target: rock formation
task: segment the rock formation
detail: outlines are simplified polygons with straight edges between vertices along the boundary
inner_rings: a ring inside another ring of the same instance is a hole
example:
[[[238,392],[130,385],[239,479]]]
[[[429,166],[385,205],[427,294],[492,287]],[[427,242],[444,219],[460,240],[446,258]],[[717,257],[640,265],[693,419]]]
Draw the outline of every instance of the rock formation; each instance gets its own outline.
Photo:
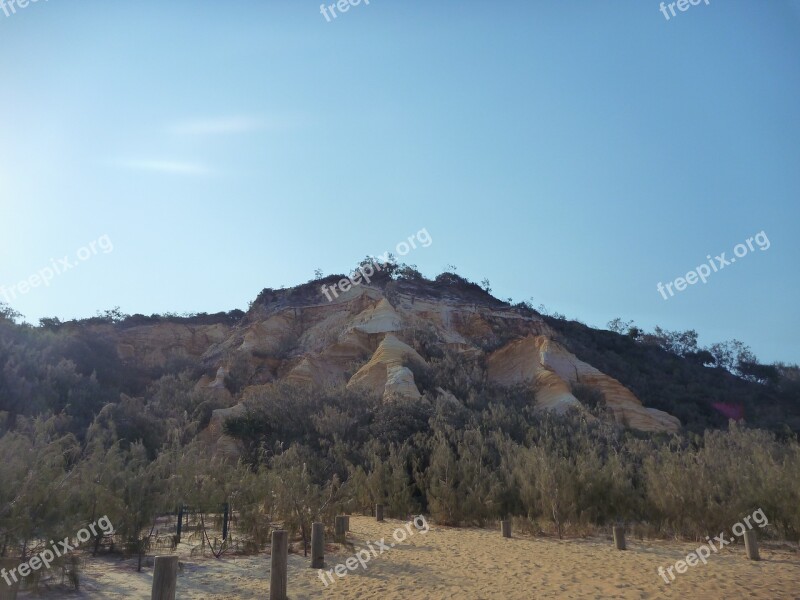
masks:
[[[504,386],[521,385],[530,390],[531,403],[544,410],[562,411],[583,405],[573,393],[576,385],[595,391],[604,401],[618,423],[645,431],[676,431],[680,426],[678,419],[664,412],[645,407],[627,387],[565,350],[540,314],[513,308],[487,295],[482,297],[425,280],[421,283],[402,281],[373,285],[358,285],[328,302],[316,283],[281,291],[265,290],[239,324],[186,325],[167,323],[124,329],[115,336],[120,357],[160,366],[175,357],[190,357],[201,361],[217,377],[205,376],[197,385],[223,391],[229,374],[241,370],[249,375],[244,387],[284,380],[319,386],[336,385],[365,388],[388,402],[398,398],[417,400],[422,394],[413,373],[428,368],[427,351],[433,348],[457,352],[465,361],[482,361],[488,381]],[[241,407],[215,411],[210,428],[220,429],[222,417],[240,413]]]

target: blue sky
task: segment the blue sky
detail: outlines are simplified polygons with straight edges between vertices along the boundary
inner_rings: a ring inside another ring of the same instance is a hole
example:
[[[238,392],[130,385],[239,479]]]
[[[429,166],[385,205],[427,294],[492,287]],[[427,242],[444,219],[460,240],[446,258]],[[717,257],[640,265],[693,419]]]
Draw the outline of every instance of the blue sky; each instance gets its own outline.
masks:
[[[370,0],[327,23],[317,2],[303,0],[120,2],[40,0],[6,17],[0,9],[0,257],[0,285],[7,288],[107,234],[114,246],[10,302],[32,322],[43,316],[84,317],[117,305],[129,313],[243,310],[262,288],[294,285],[312,279],[315,268],[342,273],[367,254],[380,254],[425,227],[434,241],[405,257],[430,277],[452,264],[473,281],[488,277],[496,296],[531,301],[598,327],[618,315],[648,328],[698,329],[703,344],[738,337],[763,360],[800,361],[798,198],[800,172],[800,5],[794,0],[710,0],[666,20],[653,0],[511,2]],[[764,230],[771,244],[665,301],[655,286],[673,280]]]

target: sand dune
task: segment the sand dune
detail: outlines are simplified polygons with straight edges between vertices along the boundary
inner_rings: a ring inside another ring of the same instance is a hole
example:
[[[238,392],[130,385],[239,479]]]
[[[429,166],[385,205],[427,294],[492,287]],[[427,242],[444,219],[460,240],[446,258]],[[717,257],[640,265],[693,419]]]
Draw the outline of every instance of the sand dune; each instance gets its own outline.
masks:
[[[377,524],[371,517],[351,517],[350,547],[331,545],[326,556],[326,570],[344,561],[366,543],[382,539],[396,545],[341,578],[326,586],[302,555],[289,554],[289,587],[291,600],[311,598],[413,598],[443,600],[562,598],[567,599],[735,598],[800,599],[800,556],[796,548],[761,545],[761,562],[746,561],[743,546],[729,546],[710,558],[707,565],[697,564],[668,586],[657,573],[658,567],[671,565],[698,547],[697,543],[628,540],[628,552],[615,551],[609,538],[559,540],[521,536],[505,539],[495,530],[449,528],[432,525],[426,534],[416,530],[401,543],[395,543],[391,535],[406,523],[392,520]],[[196,600],[267,599],[269,556],[208,558],[182,556],[184,566],[178,580],[178,598]],[[152,570],[137,574],[129,561],[87,560],[81,592],[57,597],[96,599],[149,599]]]

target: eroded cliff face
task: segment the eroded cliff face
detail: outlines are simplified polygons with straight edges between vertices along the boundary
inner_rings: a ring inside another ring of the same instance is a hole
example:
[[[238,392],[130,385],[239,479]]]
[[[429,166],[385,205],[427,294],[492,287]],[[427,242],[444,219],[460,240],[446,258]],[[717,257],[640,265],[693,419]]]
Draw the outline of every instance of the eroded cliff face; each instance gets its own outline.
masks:
[[[556,342],[544,336],[528,336],[512,342],[487,357],[489,379],[502,385],[527,384],[533,390],[536,406],[561,412],[570,407],[580,407],[581,403],[571,392],[571,384],[580,384],[599,392],[617,422],[644,431],[677,431],[681,425],[677,418],[657,409],[644,407],[635,395],[618,381],[577,358]]]
[[[583,408],[571,390],[577,383],[599,393],[618,423],[645,431],[677,431],[681,422],[667,413],[643,406],[633,393],[616,380],[577,358],[554,340],[555,334],[536,313],[525,313],[497,302],[469,302],[455,294],[438,293],[429,286],[419,290],[410,285],[387,288],[359,285],[328,303],[322,294],[306,297],[304,301],[277,300],[257,302],[238,325],[184,325],[167,323],[126,329],[118,334],[117,350],[122,358],[141,360],[147,364],[162,365],[175,355],[197,358],[217,377],[205,376],[197,386],[222,389],[228,372],[247,372],[245,387],[283,380],[322,386],[331,384],[365,388],[389,401],[393,398],[420,399],[421,393],[413,373],[428,366],[424,349],[451,349],[467,360],[485,359],[487,380],[500,385],[521,385],[530,391],[530,402],[543,409],[563,411],[570,407]],[[222,411],[212,421],[212,428],[219,428]]]
[[[114,331],[110,326],[101,326],[93,329],[106,335],[112,335],[116,342],[116,349],[120,358],[148,367],[155,366],[163,366],[173,359],[200,359],[210,347],[223,342],[231,334],[231,327],[223,324],[205,325],[197,325],[165,322],[151,325],[143,325]]]

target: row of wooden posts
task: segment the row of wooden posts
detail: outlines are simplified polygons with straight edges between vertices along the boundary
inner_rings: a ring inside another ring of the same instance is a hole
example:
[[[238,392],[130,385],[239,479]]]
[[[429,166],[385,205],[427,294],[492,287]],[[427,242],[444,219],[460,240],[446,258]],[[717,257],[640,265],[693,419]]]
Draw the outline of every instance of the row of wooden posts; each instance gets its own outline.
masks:
[[[270,600],[287,600],[288,574],[288,532],[284,530],[277,530],[272,532],[271,549]],[[178,556],[160,556],[155,558],[155,565],[151,600],[175,600],[175,594],[178,566]],[[311,568],[319,569],[324,567],[324,524],[316,522],[312,524],[311,543]],[[335,516],[334,530],[336,543],[345,543],[350,524],[350,516]],[[755,532],[749,529],[744,535],[747,558],[755,561],[760,560]],[[621,526],[613,526],[613,541],[617,550],[626,550],[625,529]],[[501,520],[501,533],[504,538],[511,538],[511,520]],[[375,508],[376,521],[380,522],[384,521],[384,506],[379,504]]]
[[[287,600],[288,576],[288,532],[284,530],[272,531],[271,543],[270,600]],[[156,556],[155,561],[151,600],[175,600],[178,568],[178,556]],[[316,521],[312,524],[311,543],[311,568],[324,568],[324,524]],[[350,529],[350,515],[335,516],[334,530],[336,543],[346,542],[346,534]],[[376,521],[384,522],[384,505],[378,504],[375,508]]]
[[[746,555],[749,560],[758,561],[761,559],[760,558],[755,530],[748,530],[744,532],[744,538]],[[613,526],[613,536],[614,544],[617,550],[626,550],[625,531],[624,527],[620,526]]]
[[[272,532],[271,548],[270,600],[287,600],[288,574],[288,532],[284,530],[277,530]],[[178,556],[159,556],[155,558],[151,600],[175,600],[178,568]],[[324,524],[317,522],[312,524],[311,545],[311,568],[319,569],[324,567]],[[744,539],[747,558],[758,562],[760,558],[755,531],[749,530],[744,532]],[[336,543],[344,543],[350,527],[350,517],[346,515],[335,517],[334,528]],[[613,541],[617,550],[626,550],[625,529],[621,526],[613,526]],[[0,585],[0,600],[15,600],[19,586],[18,581],[14,586]],[[504,538],[511,538],[511,520],[502,520],[501,525],[501,533]],[[378,503],[375,507],[376,522],[384,522],[384,506]],[[0,565],[11,569],[14,565],[14,559],[0,559]]]

